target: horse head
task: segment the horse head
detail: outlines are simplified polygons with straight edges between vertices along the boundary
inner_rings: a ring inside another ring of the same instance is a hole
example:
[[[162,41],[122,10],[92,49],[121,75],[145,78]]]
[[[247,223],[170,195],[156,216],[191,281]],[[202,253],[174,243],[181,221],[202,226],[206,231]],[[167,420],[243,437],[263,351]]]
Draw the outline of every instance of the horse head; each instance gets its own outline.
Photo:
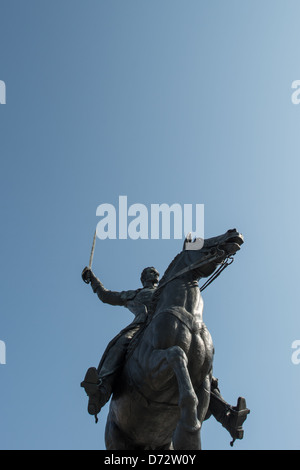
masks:
[[[239,233],[236,229],[230,229],[222,235],[206,239],[196,238],[192,242],[190,234],[187,235],[184,244],[183,251],[188,251],[189,263],[191,265],[195,265],[195,269],[199,273],[199,277],[206,277],[212,274],[215,270],[217,266],[221,264],[226,260],[233,257],[239,250],[244,241],[243,235]]]
[[[224,250],[226,254],[230,255],[234,255],[240,248],[244,241],[243,235],[239,233],[236,229],[231,229],[222,235],[206,239],[196,238],[192,241],[190,232],[187,236],[184,243],[184,250],[190,250],[197,251],[202,250],[202,252],[207,252],[210,250],[219,249]]]

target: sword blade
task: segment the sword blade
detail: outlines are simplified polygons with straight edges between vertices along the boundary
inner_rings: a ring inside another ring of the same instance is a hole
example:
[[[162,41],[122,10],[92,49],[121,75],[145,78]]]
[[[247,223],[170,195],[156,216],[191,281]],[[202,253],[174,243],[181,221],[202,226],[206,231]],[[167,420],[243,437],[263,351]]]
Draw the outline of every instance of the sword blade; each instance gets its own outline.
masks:
[[[92,264],[94,255],[96,240],[96,230],[94,235],[92,247],[89,261],[89,269],[93,268],[92,267]]]

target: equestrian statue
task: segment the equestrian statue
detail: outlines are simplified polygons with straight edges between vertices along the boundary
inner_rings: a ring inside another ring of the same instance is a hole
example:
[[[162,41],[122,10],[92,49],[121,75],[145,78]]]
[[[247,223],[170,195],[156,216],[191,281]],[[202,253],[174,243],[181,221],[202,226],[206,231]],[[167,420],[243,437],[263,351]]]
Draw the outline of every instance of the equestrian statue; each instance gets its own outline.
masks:
[[[212,416],[226,428],[232,437],[231,446],[236,439],[242,439],[244,434],[243,425],[249,412],[244,397],[239,397],[236,406],[229,405],[222,396],[216,379],[213,375],[214,348],[211,336],[203,321],[203,301],[199,284],[200,279],[209,278],[204,287],[213,280],[230,264],[244,242],[243,237],[235,228],[222,235],[204,240],[186,237],[182,251],[173,259],[160,281],[158,271],[153,267],[146,267],[141,274],[142,289],[117,292],[107,290],[91,270],[96,233],[94,239],[90,263],[82,272],[82,279],[89,284],[102,302],[117,306],[126,306],[135,316],[132,323],[121,331],[108,345],[97,368],[90,366],[81,384],[88,397],[88,412],[95,417],[96,423],[102,407],[111,399],[105,433],[106,450],[201,450],[200,434],[203,421]]]

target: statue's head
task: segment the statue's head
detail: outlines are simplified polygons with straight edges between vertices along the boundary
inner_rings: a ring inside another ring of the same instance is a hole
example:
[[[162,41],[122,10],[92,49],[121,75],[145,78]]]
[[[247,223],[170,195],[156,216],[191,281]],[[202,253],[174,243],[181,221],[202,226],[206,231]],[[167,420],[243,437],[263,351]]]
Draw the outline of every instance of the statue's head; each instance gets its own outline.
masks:
[[[153,285],[158,284],[159,280],[159,272],[153,267],[148,267],[144,269],[141,274],[141,279],[140,277],[143,286],[145,287],[147,285]]]

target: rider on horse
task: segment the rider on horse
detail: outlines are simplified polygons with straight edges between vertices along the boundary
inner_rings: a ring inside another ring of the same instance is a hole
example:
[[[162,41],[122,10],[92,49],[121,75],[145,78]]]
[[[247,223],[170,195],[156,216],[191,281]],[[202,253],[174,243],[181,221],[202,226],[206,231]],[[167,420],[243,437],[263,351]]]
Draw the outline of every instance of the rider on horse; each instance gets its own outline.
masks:
[[[143,286],[141,289],[118,292],[107,290],[100,281],[89,268],[85,268],[82,273],[82,277],[85,283],[90,283],[94,293],[96,293],[101,301],[110,305],[123,306],[127,307],[136,317],[129,326],[125,328],[109,343],[97,369],[93,367],[88,369],[84,381],[80,384],[85,390],[89,398],[88,411],[90,414],[95,416],[97,423],[97,415],[101,409],[109,400],[112,393],[120,371],[124,363],[129,346],[136,335],[149,320],[149,310],[152,298],[158,285],[159,277],[158,271],[153,267],[149,267],[144,269],[141,275],[141,281]],[[218,387],[218,380],[213,377],[211,385],[210,403],[206,419],[213,415],[228,431],[234,440],[243,438],[243,432],[242,425],[246,418],[249,411],[246,407],[245,400],[240,397],[235,407],[228,404],[223,398]]]

